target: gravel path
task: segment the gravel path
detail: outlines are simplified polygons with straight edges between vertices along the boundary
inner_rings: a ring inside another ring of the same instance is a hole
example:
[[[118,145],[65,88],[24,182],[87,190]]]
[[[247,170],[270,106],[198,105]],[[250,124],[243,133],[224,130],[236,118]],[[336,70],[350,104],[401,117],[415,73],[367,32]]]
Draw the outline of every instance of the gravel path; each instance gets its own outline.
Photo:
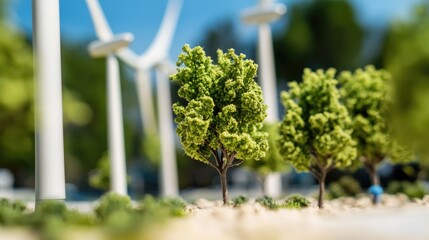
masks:
[[[387,239],[391,240],[400,239],[429,239],[429,195],[419,201],[411,201],[404,195],[393,196],[385,195],[381,205],[373,207],[370,198],[366,197],[352,198],[344,198],[327,202],[324,210],[319,210],[314,199],[312,199],[312,206],[302,210],[289,210],[283,209],[275,211],[270,211],[255,203],[249,203],[237,208],[225,207],[219,202],[210,202],[203,199],[188,207],[191,214],[188,218],[171,221],[168,225],[153,229],[149,234],[150,239],[203,240],[238,240],[244,239],[248,240],[305,239],[321,240],[326,239],[345,239],[349,240],[374,239]]]
[[[290,210],[286,209],[274,210],[268,210],[262,206],[251,201],[239,207],[233,207],[223,206],[220,201],[210,201],[201,199],[187,206],[188,216],[183,218],[178,218],[142,231],[139,237],[129,239],[170,240],[252,240],[302,239],[321,240],[327,239],[350,240],[374,239],[379,240],[429,240],[429,194],[420,200],[410,200],[404,195],[384,195],[381,205],[373,206],[368,196],[363,195],[356,198],[343,198],[325,202],[325,209],[319,210],[315,199],[310,199],[312,206],[301,210]],[[86,239],[97,240],[112,239],[97,229],[71,229],[65,234],[63,239]],[[19,239],[32,240],[37,238],[33,233],[24,229],[4,229],[0,228],[0,239]],[[86,212],[95,202],[85,204],[67,203],[70,207]]]

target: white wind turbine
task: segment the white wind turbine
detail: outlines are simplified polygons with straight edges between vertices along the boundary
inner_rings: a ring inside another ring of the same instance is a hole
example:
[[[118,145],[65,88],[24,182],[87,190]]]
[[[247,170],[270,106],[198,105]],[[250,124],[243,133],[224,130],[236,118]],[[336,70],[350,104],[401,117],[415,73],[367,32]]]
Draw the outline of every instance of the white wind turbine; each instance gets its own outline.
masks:
[[[122,34],[113,36],[109,28],[100,24],[100,17],[104,17],[101,12],[93,11],[91,14],[94,23],[97,36],[100,39],[91,43],[88,48],[91,56],[96,57],[107,57],[107,85],[108,139],[108,143],[110,167],[110,190],[122,195],[127,195],[127,185],[125,153],[123,127],[122,106],[119,65],[115,55],[114,55],[117,50],[128,46],[133,39],[133,35],[129,33]],[[87,0],[88,7],[94,6],[98,3],[92,0]]]
[[[272,0],[260,0],[259,6],[247,9],[243,12],[242,19],[243,23],[258,25],[259,27],[258,52],[259,76],[265,102],[268,106],[266,122],[276,123],[279,119],[278,110],[278,100],[273,52],[271,30],[269,23],[275,21],[285,14],[286,10],[286,6],[283,4],[274,4]],[[267,178],[264,188],[266,189],[267,195],[275,196],[279,196],[282,190],[281,181],[281,174],[270,174]]]
[[[35,106],[36,122],[36,157],[35,161],[36,169],[35,173],[36,209],[41,201],[52,200],[62,201],[66,198],[65,187],[64,155],[63,136],[62,105],[61,76],[60,30],[59,7],[59,0],[32,0],[33,18],[33,37],[35,72],[35,97],[36,102]]]
[[[137,90],[142,118],[146,135],[157,134],[157,129],[153,107],[152,99],[150,75],[150,71],[153,67],[156,73],[157,83],[157,94],[159,127],[161,146],[161,194],[164,196],[178,196],[178,190],[177,172],[175,150],[175,139],[173,121],[171,106],[171,96],[169,82],[167,75],[170,71],[170,63],[168,60],[168,53],[179,16],[183,0],[170,0],[168,4],[159,30],[154,40],[146,52],[139,56],[128,48],[120,50],[116,54],[119,58],[132,67],[136,69],[136,78]],[[98,0],[87,0],[91,12],[99,13],[92,15],[97,17],[97,23],[101,29],[104,29],[111,34],[112,33],[99,5]]]

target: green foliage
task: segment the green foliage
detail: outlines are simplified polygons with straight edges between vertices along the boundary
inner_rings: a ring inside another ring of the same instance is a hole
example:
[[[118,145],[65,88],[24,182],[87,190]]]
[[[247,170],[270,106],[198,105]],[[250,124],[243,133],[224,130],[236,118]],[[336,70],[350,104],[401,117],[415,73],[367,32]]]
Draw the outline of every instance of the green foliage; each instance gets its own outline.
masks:
[[[87,51],[87,43],[80,45],[73,45],[64,42],[62,50],[63,108],[65,135],[65,146],[66,174],[68,182],[77,182],[82,178],[81,171],[85,172],[94,167],[94,160],[106,149],[107,141],[102,141],[106,138],[105,109],[105,91],[100,90],[105,88],[105,62],[101,60],[95,61],[89,58]],[[33,57],[30,39],[19,31],[11,27],[0,16],[0,88],[2,92],[0,96],[0,149],[1,155],[0,159],[2,166],[13,170],[16,175],[19,171],[20,176],[16,180],[17,186],[23,186],[34,173],[34,126],[34,96]],[[5,9],[10,1],[0,1],[0,12]]]
[[[12,202],[7,199],[1,197],[0,202],[0,226],[12,226],[24,224],[26,220],[24,215],[25,215],[26,210],[27,210],[24,204],[20,202]]]
[[[110,189],[110,164],[109,157],[107,153],[104,153],[102,157],[98,160],[97,164],[97,168],[92,170],[89,177],[89,185],[94,188],[106,191]],[[131,182],[130,181],[130,176],[127,175],[127,183]]]
[[[343,0],[327,1],[313,0],[311,1],[299,1],[291,5],[290,11],[286,14],[287,22],[284,27],[279,36],[274,39],[274,45],[277,75],[281,79],[291,80],[300,78],[305,67],[320,68],[325,68],[333,67],[341,70],[355,68],[362,58],[361,54],[364,37],[364,31],[358,22],[357,15],[350,1]]]
[[[264,157],[258,160],[254,160],[246,161],[243,165],[255,172],[259,176],[264,177],[269,174],[275,172],[284,172],[290,170],[289,166],[285,163],[282,157],[279,152],[278,146],[276,142],[279,137],[278,129],[278,125],[274,124],[264,123],[262,130],[268,132],[268,139],[269,149]]]
[[[89,178],[89,185],[94,188],[96,188],[102,190],[108,190],[110,187],[110,165],[107,153],[104,153],[102,157],[98,160],[97,164],[97,168],[93,170],[92,171]]]
[[[310,171],[318,181],[320,187],[318,204],[319,208],[323,207],[324,182],[328,172],[335,168],[344,168],[350,166],[356,157],[357,152],[355,147],[356,143],[352,138],[352,122],[346,108],[341,104],[339,91],[336,87],[337,81],[334,77],[336,72],[333,68],[326,71],[320,70],[313,72],[309,69],[304,69],[303,82],[299,83],[293,82],[289,83],[290,88],[288,92],[282,92],[282,101],[286,111],[282,122],[280,126],[280,138],[278,142],[281,155],[299,171]]]
[[[368,66],[364,69],[358,69],[353,73],[347,71],[340,74],[339,79],[341,86],[340,94],[353,122],[353,137],[357,143],[358,158],[366,164],[376,165],[380,162],[388,155],[393,162],[404,162],[412,160],[412,154],[408,151],[395,140],[389,123],[387,118],[392,105],[391,86],[391,78],[389,73],[384,70],[377,70],[372,66]]]
[[[310,201],[308,199],[301,195],[297,194],[292,194],[286,199],[283,205],[284,208],[295,209],[300,209],[308,207],[310,205]]]
[[[256,202],[260,204],[268,209],[272,210],[276,210],[282,208],[295,209],[299,209],[304,208],[309,206],[310,204],[309,200],[302,196],[298,194],[294,194],[290,196],[284,201],[285,202],[279,203],[272,198],[273,197],[266,196],[256,199]]]
[[[236,55],[232,48],[225,53],[218,51],[218,64],[213,64],[211,58],[207,56],[202,48],[198,46],[192,49],[186,44],[178,58],[178,72],[170,77],[181,85],[177,94],[186,101],[185,106],[178,102],[173,105],[173,110],[176,115],[175,121],[177,125],[176,131],[179,136],[185,152],[190,157],[205,163],[216,169],[220,176],[224,204],[228,204],[226,172],[229,168],[240,164],[246,160],[256,160],[264,157],[268,147],[267,134],[261,130],[267,107],[263,102],[262,90],[254,80],[257,70],[257,65],[251,60],[246,60],[244,54]]]
[[[133,208],[132,206],[131,199],[127,196],[120,195],[112,192],[109,192],[101,197],[98,204],[95,209],[95,213],[98,218],[102,219],[106,219],[111,215],[116,212],[122,212],[122,211],[127,213],[131,212]]]
[[[249,200],[246,196],[240,195],[236,197],[237,198],[232,199],[233,206],[236,207],[237,207],[248,202]]]
[[[415,12],[406,20],[398,21],[388,30],[383,52],[381,57],[385,66],[392,74],[394,86],[394,110],[395,129],[400,135],[403,141],[416,150],[422,163],[429,164],[429,152],[427,146],[429,131],[429,108],[427,107],[429,103],[429,54],[427,42],[429,41],[429,6],[426,2],[425,4],[415,9]]]
[[[102,197],[92,213],[82,213],[76,210],[69,210],[63,202],[59,201],[41,201],[34,212],[28,211],[22,203],[18,202],[12,202],[6,199],[0,199],[0,227],[17,226],[28,226],[34,229],[36,234],[42,239],[62,239],[65,230],[77,227],[96,227],[112,239],[129,239],[126,237],[137,235],[142,231],[147,228],[160,223],[172,217],[180,217],[186,215],[185,208],[186,204],[182,199],[168,198],[156,199],[150,196],[145,197],[138,206],[134,207],[129,197],[112,193],[108,193]]]
[[[402,193],[406,195],[411,199],[418,198],[420,199],[424,197],[428,193],[422,183],[418,182],[398,181],[392,181],[388,186],[386,190],[386,193],[393,194]]]
[[[331,198],[350,197],[354,197],[358,194],[363,192],[362,189],[360,185],[353,177],[349,176],[343,176],[345,177],[341,177],[338,181],[331,183],[328,187],[328,194]]]
[[[341,168],[348,167],[356,156],[355,142],[351,137],[351,121],[346,108],[339,102],[339,93],[336,87],[337,82],[334,78],[335,70],[331,69],[325,72],[321,70],[315,72],[305,69],[302,83],[293,82],[289,84],[290,88],[289,92],[282,92],[282,101],[286,111],[284,118],[280,126],[280,135],[279,144],[280,152],[284,159],[289,162],[299,171],[305,171],[318,172],[317,168],[327,169],[336,167]]]
[[[164,216],[173,217],[180,217],[185,215],[185,209],[186,203],[182,199],[176,198],[162,198],[158,200],[149,195],[144,197],[144,198],[140,203],[138,208],[140,213],[147,214],[148,218],[157,217],[166,217]]]
[[[183,200],[174,198],[167,198],[157,199],[148,195],[134,208],[131,200],[128,196],[124,196],[113,193],[106,193],[100,200],[99,204],[95,209],[95,214],[108,230],[117,234],[129,231],[135,231],[142,227],[147,227],[154,223],[159,223],[171,217],[180,217],[185,215],[185,208],[186,204]]]
[[[37,206],[35,212],[29,215],[29,224],[38,231],[41,235],[43,239],[61,239],[61,235],[64,228],[68,226],[95,226],[97,222],[93,215],[89,214],[80,213],[76,210],[69,210],[66,206],[64,202],[60,201],[41,201]]]
[[[173,104],[173,110],[176,115],[177,131],[185,151],[192,158],[208,163],[212,149],[221,149],[234,154],[236,158],[241,160],[258,159],[264,156],[268,144],[265,133],[261,131],[262,123],[266,116],[266,106],[263,102],[262,91],[254,80],[257,68],[253,61],[245,59],[245,55],[236,55],[231,48],[226,54],[218,50],[218,65],[212,64],[211,58],[206,56],[203,49],[199,47],[191,48],[187,44],[183,48],[184,53],[179,55],[178,66],[182,66],[175,75],[170,76],[172,80],[177,80],[181,85],[178,93],[180,97],[186,100],[187,105],[183,106],[179,103]]]
[[[276,202],[272,197],[268,196],[265,196],[258,198],[254,201],[260,204],[268,209],[272,210],[276,210],[281,207],[280,206],[280,205],[276,203]]]
[[[0,143],[1,161],[3,167],[11,167],[26,166],[30,168],[34,165],[34,108],[33,67],[32,65],[33,59],[31,48],[21,33],[11,28],[0,19],[0,88],[2,92],[0,95]]]
[[[150,162],[151,164],[155,166],[159,166],[161,162],[161,144],[159,135],[155,134],[151,135],[145,134],[144,138],[142,142],[142,154],[144,154]]]

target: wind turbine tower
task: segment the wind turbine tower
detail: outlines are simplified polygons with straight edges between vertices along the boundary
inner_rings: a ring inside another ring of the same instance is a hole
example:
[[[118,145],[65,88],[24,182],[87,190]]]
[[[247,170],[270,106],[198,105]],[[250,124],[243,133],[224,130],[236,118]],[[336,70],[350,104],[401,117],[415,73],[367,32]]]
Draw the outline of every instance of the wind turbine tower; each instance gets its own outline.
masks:
[[[110,190],[122,195],[127,195],[127,181],[123,126],[122,106],[119,65],[115,55],[115,52],[122,48],[126,47],[133,41],[133,35],[129,33],[121,34],[114,36],[109,28],[103,24],[101,20],[104,16],[101,11],[92,11],[91,14],[99,40],[90,43],[88,49],[92,57],[106,57],[107,59],[107,107],[108,114],[107,118],[108,122],[108,142],[110,169]],[[87,0],[88,6],[93,6],[98,3],[93,0]]]
[[[42,201],[51,200],[63,200],[66,198],[65,187],[64,151],[63,140],[62,99],[61,72],[60,37],[59,4],[59,0],[33,0],[32,4],[33,12],[33,38],[36,82],[35,87],[36,102],[35,106],[36,118],[36,180],[35,188],[36,192],[36,206]]]
[[[286,6],[283,4],[274,4],[272,0],[260,0],[258,6],[244,10],[242,17],[242,21],[247,24],[258,25],[258,49],[259,79],[263,93],[265,102],[268,106],[266,122],[274,123],[279,121],[278,104],[278,96],[276,82],[275,70],[273,52],[271,30],[269,23],[270,23],[278,19],[286,13]],[[268,195],[276,197],[280,195],[282,191],[281,178],[280,174],[276,173],[268,176],[264,186]]]
[[[168,58],[168,54],[180,12],[183,0],[169,0],[160,28],[152,43],[149,47],[142,55],[138,55],[129,48],[125,48],[114,53],[127,64],[136,70],[136,77],[137,91],[143,124],[146,135],[159,134],[161,143],[161,168],[160,173],[161,191],[161,195],[166,196],[178,196],[177,166],[175,152],[175,138],[171,105],[170,81],[168,79],[167,74],[171,73],[171,64]],[[98,0],[87,0],[88,6],[92,14],[94,23],[102,29],[105,29],[112,34],[109,26],[103,14],[100,6]],[[150,72],[153,68],[156,74],[157,84],[158,118],[159,124],[156,123],[152,100]]]

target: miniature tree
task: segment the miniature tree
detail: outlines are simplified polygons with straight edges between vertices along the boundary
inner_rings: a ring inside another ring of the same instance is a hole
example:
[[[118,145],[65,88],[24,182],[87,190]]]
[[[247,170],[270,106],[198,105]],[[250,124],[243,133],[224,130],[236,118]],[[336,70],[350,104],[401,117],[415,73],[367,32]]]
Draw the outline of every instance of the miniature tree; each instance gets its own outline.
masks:
[[[227,181],[227,172],[230,167],[237,166],[246,160],[252,160],[264,157],[268,147],[267,134],[261,130],[267,107],[263,102],[262,90],[254,80],[257,70],[257,65],[251,60],[247,60],[243,54],[237,56],[232,48],[225,53],[218,51],[218,64],[213,64],[211,58],[207,56],[202,48],[198,46],[192,49],[186,44],[178,58],[177,66],[182,66],[177,73],[171,76],[172,80],[178,81],[181,85],[178,95],[186,101],[186,106],[178,102],[173,105],[173,110],[176,115],[177,131],[186,154],[192,158],[203,162],[216,169],[220,176],[224,204],[228,202]]]
[[[263,195],[266,195],[265,182],[267,177],[270,173],[279,172],[285,172],[291,169],[290,168],[289,165],[285,164],[283,159],[279,152],[278,145],[277,147],[276,141],[279,137],[278,130],[278,125],[276,124],[264,123],[263,128],[268,134],[268,139],[269,149],[265,157],[258,160],[252,160],[244,162],[244,166],[248,168],[254,172],[257,178],[262,190]]]
[[[325,72],[321,70],[313,72],[309,69],[305,69],[302,83],[291,82],[289,85],[290,88],[288,92],[282,92],[282,102],[286,110],[284,118],[280,126],[280,138],[278,142],[281,155],[299,171],[308,171],[319,181],[319,193],[318,204],[319,208],[323,208],[323,196],[325,188],[325,180],[326,176],[332,169],[346,167],[350,165],[356,156],[356,151],[355,142],[351,136],[352,131],[351,124],[351,120],[346,109],[339,101],[340,95],[336,87],[337,81],[334,77],[335,73],[335,69],[330,69]]]
[[[409,161],[413,158],[411,152],[394,140],[386,118],[388,113],[389,107],[392,103],[390,89],[390,75],[387,71],[381,70],[377,70],[372,66],[368,66],[364,69],[358,69],[353,73],[346,71],[341,73],[339,77],[339,81],[341,85],[340,93],[344,103],[352,119],[353,132],[352,137],[357,143],[357,157],[363,164],[369,173],[372,185],[380,185],[377,173],[377,167],[382,160],[388,156],[393,162],[404,162]]]

